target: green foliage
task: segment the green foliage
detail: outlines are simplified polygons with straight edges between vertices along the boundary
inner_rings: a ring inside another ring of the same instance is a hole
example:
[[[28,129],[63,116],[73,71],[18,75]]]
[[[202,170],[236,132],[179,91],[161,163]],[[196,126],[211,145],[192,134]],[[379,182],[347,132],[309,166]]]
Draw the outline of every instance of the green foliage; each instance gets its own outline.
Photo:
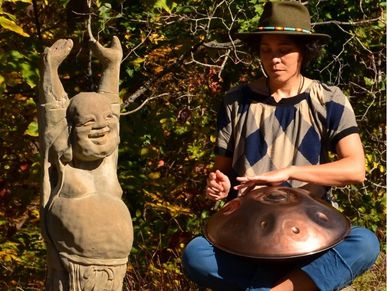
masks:
[[[0,278],[0,288],[3,290],[8,290],[16,288],[22,281],[25,288],[38,289],[43,289],[42,280],[44,278],[45,262],[45,257],[46,253],[44,244],[40,234],[39,226],[39,214],[38,209],[30,205],[28,209],[21,214],[21,217],[10,217],[6,220],[1,219],[0,256],[2,271]],[[14,274],[18,274],[17,278]]]
[[[27,37],[30,35],[24,31],[23,28],[16,23],[16,18],[14,15],[3,10],[2,5],[3,0],[0,4],[0,26],[4,29],[15,33],[22,36]],[[12,3],[23,2],[27,3],[31,2],[27,0],[21,1],[23,0],[16,0],[12,1],[3,1]]]
[[[262,11],[262,1],[252,0],[216,1],[204,0],[173,1],[167,0],[121,1],[92,1],[92,32],[103,44],[108,43],[114,34],[120,38],[124,51],[124,57],[121,68],[121,96],[123,100],[123,112],[131,113],[121,117],[121,137],[118,174],[124,193],[123,197],[133,217],[135,238],[125,285],[126,290],[195,290],[194,286],[183,276],[181,268],[181,253],[186,243],[194,236],[201,233],[206,221],[217,209],[203,195],[206,177],[213,163],[213,150],[216,132],[216,109],[226,90],[261,74],[258,63],[242,47],[218,49],[203,44],[233,41],[232,33],[255,27]],[[61,67],[62,82],[70,97],[80,91],[93,90],[98,82],[99,64],[89,61],[90,55],[85,32],[85,16],[70,11],[84,12],[80,1],[36,1],[37,8],[29,1],[2,1],[0,15],[14,23],[6,28],[0,19],[0,54],[1,149],[0,172],[0,231],[1,289],[43,289],[45,251],[38,224],[39,162],[36,114],[39,54],[58,38],[71,38],[74,42],[74,49]],[[334,40],[325,49],[325,53],[308,70],[307,75],[338,86],[349,95],[357,116],[366,153],[367,180],[364,184],[335,189],[335,196],[345,214],[349,216],[354,224],[365,225],[377,233],[381,241],[385,242],[385,173],[385,23],[383,17],[383,8],[378,1],[363,1],[360,6],[351,1],[309,1],[314,29],[334,36]],[[381,286],[369,281],[378,276],[367,276],[364,282],[357,280],[361,290],[365,290],[364,286]],[[373,272],[383,273],[386,265],[382,261]],[[39,11],[37,19],[33,9]]]

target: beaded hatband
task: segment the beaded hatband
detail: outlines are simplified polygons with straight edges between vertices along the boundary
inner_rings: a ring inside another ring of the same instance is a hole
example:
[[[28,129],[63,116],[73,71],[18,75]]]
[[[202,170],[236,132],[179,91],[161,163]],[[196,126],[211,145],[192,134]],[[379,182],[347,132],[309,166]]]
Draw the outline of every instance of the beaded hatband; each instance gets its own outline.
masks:
[[[267,26],[263,27],[258,27],[258,30],[263,31],[288,31],[297,32],[301,32],[309,34],[312,34],[312,32],[308,30],[300,28],[287,27],[275,26]]]

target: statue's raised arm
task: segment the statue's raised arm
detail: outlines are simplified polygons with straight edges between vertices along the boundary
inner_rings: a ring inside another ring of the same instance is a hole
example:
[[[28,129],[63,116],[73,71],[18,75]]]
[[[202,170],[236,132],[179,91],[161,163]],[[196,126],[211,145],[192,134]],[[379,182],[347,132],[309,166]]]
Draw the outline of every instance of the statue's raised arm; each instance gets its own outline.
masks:
[[[91,42],[91,46],[93,54],[99,59],[103,67],[103,71],[99,86],[98,92],[111,96],[112,103],[119,103],[119,99],[118,95],[119,91],[119,80],[120,66],[123,54],[121,45],[119,39],[114,35],[110,47],[105,47],[101,45],[98,41],[94,42]]]
[[[61,64],[69,54],[73,46],[73,43],[71,39],[61,39],[57,41],[50,47],[45,48],[44,52],[42,56],[42,63],[43,61],[41,84],[43,92],[44,93],[39,96],[44,99],[40,101],[43,103],[49,103],[62,101],[68,99],[67,95],[60,80],[58,73],[58,69]]]
[[[58,172],[52,169],[59,167],[54,161],[61,160],[68,160],[69,148],[68,142],[69,134],[68,126],[66,118],[66,113],[69,103],[69,99],[62,85],[58,72],[59,67],[69,54],[73,46],[72,40],[68,39],[59,39],[52,46],[45,49],[42,58],[41,75],[39,101],[39,129],[41,152],[42,156],[43,172],[42,203],[42,208],[46,205],[52,192],[53,185],[53,181],[59,177],[50,177],[48,172]],[[55,158],[50,158],[50,156],[55,155]]]

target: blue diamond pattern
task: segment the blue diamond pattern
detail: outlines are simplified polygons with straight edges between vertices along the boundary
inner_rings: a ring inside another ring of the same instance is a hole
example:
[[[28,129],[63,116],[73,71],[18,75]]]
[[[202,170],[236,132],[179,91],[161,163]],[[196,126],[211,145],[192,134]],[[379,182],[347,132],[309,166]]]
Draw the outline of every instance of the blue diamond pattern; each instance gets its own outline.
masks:
[[[327,112],[327,124],[328,130],[337,130],[338,127],[340,123],[343,112],[345,108],[344,105],[337,103],[333,101],[331,101],[326,104]]]
[[[258,129],[247,137],[246,136],[245,145],[245,154],[246,158],[251,166],[253,165],[266,155],[268,147],[266,141],[265,143],[264,137],[261,131]]]
[[[314,165],[318,163],[321,152],[321,145],[319,136],[313,127],[311,127],[307,132],[304,137],[298,149],[303,156],[312,164]]]
[[[285,131],[288,125],[294,120],[296,112],[296,108],[295,107],[291,107],[285,106],[287,107],[279,106],[275,111],[275,115],[282,129]]]

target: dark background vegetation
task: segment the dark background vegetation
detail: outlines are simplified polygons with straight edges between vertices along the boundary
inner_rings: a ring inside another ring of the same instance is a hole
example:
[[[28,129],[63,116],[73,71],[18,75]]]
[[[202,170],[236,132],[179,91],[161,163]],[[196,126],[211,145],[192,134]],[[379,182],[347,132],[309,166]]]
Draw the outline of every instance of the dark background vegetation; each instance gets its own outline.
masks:
[[[195,290],[195,286],[186,280],[181,271],[180,256],[185,244],[194,236],[201,233],[207,219],[217,208],[204,198],[203,191],[207,174],[212,165],[217,105],[227,89],[261,75],[259,64],[232,36],[233,32],[253,28],[262,12],[263,0],[196,0],[92,1],[90,9],[85,1],[69,0],[2,0],[0,4],[0,207],[0,290],[42,290],[45,273],[45,248],[39,229],[39,154],[36,109],[39,59],[41,51],[59,38],[71,38],[75,42],[72,52],[61,67],[61,76],[69,97],[80,91],[95,90],[100,72],[98,64],[91,58],[86,30],[86,22],[90,13],[93,34],[102,44],[108,44],[114,34],[120,38],[124,52],[121,73],[120,95],[123,101],[119,166],[119,177],[124,193],[123,197],[132,214],[135,231],[135,239],[125,284],[125,290]],[[373,0],[363,1],[335,0],[325,1],[309,0],[308,4],[315,30],[332,35],[332,40],[322,56],[308,68],[306,75],[340,87],[348,96],[355,109],[366,153],[367,180],[364,184],[335,189],[334,193],[342,212],[350,218],[353,224],[365,226],[376,232],[382,244],[382,252],[377,264],[352,285],[357,290],[385,290],[385,220],[386,216],[385,155],[385,94],[386,76],[385,3]]]

